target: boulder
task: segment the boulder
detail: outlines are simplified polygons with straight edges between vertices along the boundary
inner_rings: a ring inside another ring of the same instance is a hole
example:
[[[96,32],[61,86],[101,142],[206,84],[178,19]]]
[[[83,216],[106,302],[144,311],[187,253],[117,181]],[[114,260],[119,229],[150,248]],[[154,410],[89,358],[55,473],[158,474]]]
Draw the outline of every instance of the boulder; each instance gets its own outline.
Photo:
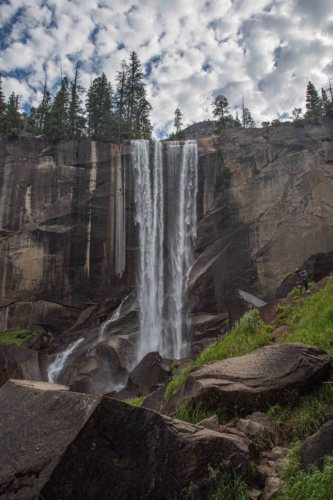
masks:
[[[192,399],[195,404],[204,404],[210,406],[236,407],[249,409],[263,407],[269,404],[292,402],[296,400],[304,391],[327,375],[330,369],[331,357],[324,351],[316,347],[299,343],[291,343],[261,347],[246,355],[214,362],[193,369],[183,384],[178,390],[166,403],[163,408],[163,412],[170,415],[175,415],[181,406]]]
[[[163,407],[165,401],[164,396],[166,390],[166,386],[164,385],[158,389],[145,399],[142,404],[141,407],[153,410],[160,412],[162,407]]]
[[[238,321],[239,321],[244,314],[250,310],[255,308],[259,308],[265,306],[266,302],[251,294],[239,289],[232,289],[228,291],[229,303],[229,325],[232,326]]]
[[[43,498],[44,500],[65,499],[88,499],[93,500],[106,499],[160,499],[180,497],[181,493],[193,485],[203,498],[209,483],[209,466],[218,470],[223,460],[229,460],[242,476],[246,474],[253,445],[248,439],[222,434],[163,416],[153,411],[131,406],[106,396],[80,394],[66,391],[66,387],[22,381],[10,381],[0,390],[0,444],[2,452],[0,456],[0,494],[4,500]]]
[[[158,352],[151,352],[146,355],[128,376],[127,388],[137,390],[148,396],[156,384],[162,384],[166,382],[172,374],[172,360],[163,359]]]
[[[217,432],[219,432],[219,424],[217,415],[213,415],[213,416],[207,419],[203,420],[197,424],[205,428],[213,430]]]
[[[193,341],[197,341],[202,339],[211,338],[216,338],[221,335],[225,333],[228,329],[228,314],[226,313],[219,314],[201,313],[191,317],[191,321],[190,336]]]
[[[322,470],[324,461],[324,457],[328,455],[332,455],[333,451],[333,419],[324,424],[319,431],[305,439],[305,440],[301,447],[299,455],[301,464],[304,469],[311,465],[316,465]]]
[[[38,354],[37,352],[24,347],[18,346],[14,344],[0,344],[0,387],[9,379],[22,379],[38,381],[42,380],[38,362]]]
[[[192,343],[190,347],[190,356],[192,360],[194,360],[198,358],[203,351],[205,349],[211,345],[217,342],[217,338],[205,338],[201,340],[193,343]]]

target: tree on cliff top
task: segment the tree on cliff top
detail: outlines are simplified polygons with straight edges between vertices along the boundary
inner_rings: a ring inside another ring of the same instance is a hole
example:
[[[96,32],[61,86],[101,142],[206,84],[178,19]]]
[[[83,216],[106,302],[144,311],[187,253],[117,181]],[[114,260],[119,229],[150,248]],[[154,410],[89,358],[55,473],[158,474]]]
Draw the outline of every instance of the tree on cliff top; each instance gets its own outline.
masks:
[[[252,115],[248,108],[246,108],[244,104],[244,100],[242,97],[242,123],[244,128],[255,128],[256,126],[255,122],[252,117]]]
[[[74,81],[72,82],[70,92],[70,97],[68,109],[68,118],[69,136],[73,139],[82,137],[84,134],[85,125],[86,121],[84,115],[85,111],[83,107],[82,96],[85,91],[80,82],[80,78],[81,76],[77,65],[76,65]]]
[[[312,82],[309,81],[306,92],[306,105],[307,111],[305,114],[305,118],[311,119],[314,118],[321,116],[322,112],[322,101],[315,87]]]
[[[19,111],[19,96],[12,92],[8,100],[4,117],[5,125],[5,131],[9,137],[13,137],[18,136],[21,128],[21,114]]]
[[[64,77],[61,82],[61,86],[55,97],[51,110],[50,115],[50,123],[49,127],[48,134],[52,139],[65,139],[69,137],[69,110],[70,94],[69,83],[67,77]]]
[[[227,125],[233,119],[230,113],[230,109],[228,99],[222,95],[217,95],[212,103],[213,109],[213,116],[217,118],[216,133],[220,133],[224,129],[225,129]]]
[[[108,81],[104,72],[100,77],[95,78],[88,91],[86,103],[86,108],[88,116],[88,136],[94,140],[103,141],[110,139],[115,131],[115,122],[113,112],[113,99],[111,83]]]
[[[175,111],[174,116],[174,126],[176,129],[176,133],[175,133],[173,138],[177,140],[185,139],[184,138],[185,134],[182,130],[183,123],[182,120],[183,115],[179,109],[178,107]]]

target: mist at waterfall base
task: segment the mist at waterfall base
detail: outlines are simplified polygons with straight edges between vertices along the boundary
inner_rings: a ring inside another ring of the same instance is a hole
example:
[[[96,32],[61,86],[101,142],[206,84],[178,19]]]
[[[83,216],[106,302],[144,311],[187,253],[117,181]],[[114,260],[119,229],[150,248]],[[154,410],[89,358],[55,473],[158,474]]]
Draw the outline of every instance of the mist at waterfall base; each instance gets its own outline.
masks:
[[[174,142],[165,142],[165,155],[162,143],[140,140],[131,142],[131,156],[135,179],[135,218],[139,231],[139,258],[137,274],[137,292],[140,320],[140,338],[138,343],[136,361],[138,362],[149,352],[158,351],[162,357],[179,359],[188,355],[189,347],[188,337],[189,323],[188,307],[186,294],[189,271],[194,261],[193,249],[196,230],[197,161],[198,157],[196,141]]]

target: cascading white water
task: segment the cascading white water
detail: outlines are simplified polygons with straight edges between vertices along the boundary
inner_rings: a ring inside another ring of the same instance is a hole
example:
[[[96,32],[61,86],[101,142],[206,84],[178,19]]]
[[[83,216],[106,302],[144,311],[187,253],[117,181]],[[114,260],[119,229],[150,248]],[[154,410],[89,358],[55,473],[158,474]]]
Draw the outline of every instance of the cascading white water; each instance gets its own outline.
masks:
[[[96,344],[97,344],[103,341],[105,332],[110,323],[111,323],[115,321],[120,317],[122,306],[124,302],[128,297],[125,297],[121,302],[120,304],[108,320],[104,323],[99,332],[98,337]]]
[[[188,329],[188,311],[186,305],[186,294],[189,271],[194,262],[193,251],[194,240],[196,236],[196,205],[197,183],[197,142],[192,140],[185,142],[181,149],[180,143],[167,143],[168,173],[170,178],[174,184],[168,182],[169,196],[169,203],[173,196],[172,222],[169,226],[168,236],[170,257],[167,299],[167,322],[169,334],[165,336],[168,343],[165,350],[166,355],[178,358],[186,356],[187,350],[186,334]]]
[[[162,144],[155,141],[154,150],[154,169],[150,171],[149,160],[149,141],[140,140],[131,142],[131,153],[135,176],[135,199],[136,213],[135,220],[139,227],[139,238],[140,252],[138,268],[137,286],[140,320],[140,328],[141,334],[137,352],[137,360],[141,360],[146,353],[153,351],[160,351],[162,346],[163,308],[163,292],[164,288],[163,279],[163,237],[164,231],[163,222],[164,218],[162,154]]]
[[[144,355],[152,351],[159,351],[162,356],[179,358],[186,355],[186,329],[187,325],[186,302],[187,274],[193,262],[193,242],[196,232],[197,155],[196,141],[187,141],[182,145],[178,142],[170,142],[166,144],[167,164],[163,166],[162,144],[156,141],[154,145],[154,153],[152,166],[149,162],[149,142],[141,140],[131,142],[132,161],[135,177],[135,201],[136,211],[135,220],[139,227],[139,259],[137,284],[140,318],[140,337],[137,354],[137,361],[141,360]],[[166,187],[162,184],[166,179]],[[164,254],[164,244],[166,249]]]
[[[66,350],[58,354],[53,362],[49,365],[48,370],[48,383],[57,383],[58,378],[60,374],[64,367],[67,360],[70,355],[75,349],[84,339],[82,338],[70,344]]]

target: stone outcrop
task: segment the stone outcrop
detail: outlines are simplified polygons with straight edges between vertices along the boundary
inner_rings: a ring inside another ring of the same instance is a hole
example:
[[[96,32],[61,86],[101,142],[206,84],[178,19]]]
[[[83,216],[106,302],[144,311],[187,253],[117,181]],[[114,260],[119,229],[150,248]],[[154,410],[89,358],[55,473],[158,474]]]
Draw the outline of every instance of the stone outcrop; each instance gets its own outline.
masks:
[[[333,206],[332,164],[327,159],[327,153],[333,150],[333,119],[324,118],[316,123],[307,121],[262,129],[246,130],[226,129],[219,137],[198,139],[199,151],[199,180],[198,207],[199,217],[196,246],[197,258],[190,275],[194,310],[216,313],[228,311],[228,290],[238,288],[253,294],[267,302],[274,298],[275,292],[285,275],[293,270],[312,255],[331,252],[333,248]]]
[[[55,496],[64,499],[117,499],[149,498],[162,499],[178,497],[193,484],[202,497],[210,485],[208,466],[219,468],[222,460],[230,460],[239,473],[246,474],[253,447],[250,440],[236,436],[219,433],[165,417],[153,411],[130,406],[125,403],[100,395],[87,395],[70,392],[63,386],[23,381],[8,381],[0,392],[0,418],[2,425],[0,429],[0,494],[4,500],[35,498],[39,496],[45,500],[54,500]]]
[[[242,356],[209,363],[200,367],[195,367],[177,392],[168,400],[163,408],[163,412],[170,415],[175,415],[181,406],[191,400],[196,404],[202,404],[215,407],[218,405],[223,407],[252,408],[264,407],[269,404],[295,402],[304,391],[327,375],[330,369],[331,357],[324,351],[316,347],[299,343],[291,343],[263,347]]]
[[[299,455],[300,455],[300,461],[303,468],[306,468],[312,465],[318,466],[321,470],[323,469],[324,459],[327,456],[331,456],[333,452],[333,420],[331,420],[322,426],[320,430],[311,436],[307,437],[301,447]]]
[[[128,376],[127,389],[138,391],[145,395],[149,395],[154,389],[154,387],[165,383],[170,377],[172,373],[172,364],[173,360],[163,359],[158,352],[151,352],[146,355]]]
[[[23,379],[35,381],[41,381],[42,377],[39,366],[38,359],[38,355],[36,351],[12,344],[8,345],[4,344],[0,344],[0,388],[8,379]]]

